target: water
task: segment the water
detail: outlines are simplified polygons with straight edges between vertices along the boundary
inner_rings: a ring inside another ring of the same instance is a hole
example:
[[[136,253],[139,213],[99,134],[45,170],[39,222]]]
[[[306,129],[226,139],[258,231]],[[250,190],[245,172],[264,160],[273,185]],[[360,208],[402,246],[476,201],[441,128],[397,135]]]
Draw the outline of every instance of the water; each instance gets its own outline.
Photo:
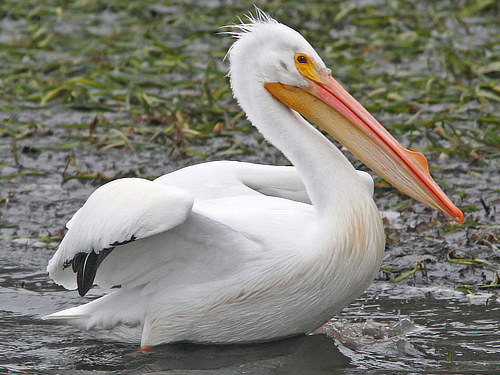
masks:
[[[270,343],[251,345],[216,346],[185,344],[164,345],[145,352],[138,351],[138,346],[93,340],[89,335],[70,326],[53,324],[39,319],[45,314],[95,298],[100,294],[94,289],[89,297],[80,298],[75,291],[66,291],[52,283],[44,272],[45,263],[53,252],[44,248],[30,248],[17,244],[7,258],[3,255],[0,283],[0,343],[0,373],[99,373],[224,374],[316,374],[339,373],[343,374],[405,372],[495,373],[495,369],[500,367],[500,303],[487,293],[468,296],[450,289],[436,288],[402,288],[379,282],[374,284],[365,294],[349,306],[339,315],[313,334]]]

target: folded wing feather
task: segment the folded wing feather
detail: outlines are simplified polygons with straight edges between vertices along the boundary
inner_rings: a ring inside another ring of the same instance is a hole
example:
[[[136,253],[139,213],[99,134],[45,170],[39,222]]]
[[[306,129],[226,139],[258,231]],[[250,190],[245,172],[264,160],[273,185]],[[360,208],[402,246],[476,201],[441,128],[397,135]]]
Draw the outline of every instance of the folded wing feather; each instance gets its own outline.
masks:
[[[69,289],[74,289],[78,288],[80,295],[84,295],[92,286],[98,267],[104,259],[115,247],[169,230],[183,223],[191,212],[193,201],[193,197],[190,193],[178,188],[138,178],[127,178],[109,182],[95,191],[67,224],[68,231],[60,245],[58,250],[48,264],[47,270],[55,282]]]

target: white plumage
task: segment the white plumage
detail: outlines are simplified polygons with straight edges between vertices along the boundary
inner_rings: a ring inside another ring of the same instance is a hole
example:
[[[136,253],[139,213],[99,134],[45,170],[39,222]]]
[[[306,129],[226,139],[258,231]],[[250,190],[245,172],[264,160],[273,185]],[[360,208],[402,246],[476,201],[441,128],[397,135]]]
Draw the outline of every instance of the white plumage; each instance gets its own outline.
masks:
[[[241,25],[229,53],[231,86],[239,103],[258,130],[287,156],[295,167],[275,167],[236,162],[212,162],[189,167],[163,176],[152,182],[139,179],[123,179],[111,182],[96,190],[68,224],[68,232],[48,266],[49,275],[59,284],[84,294],[93,282],[103,288],[120,287],[107,295],[87,304],[49,315],[47,319],[62,320],[119,340],[140,341],[143,347],[177,341],[222,343],[264,341],[313,331],[356,297],[372,282],[382,259],[385,237],[380,217],[372,198],[373,182],[367,174],[356,171],[338,149],[287,104],[266,84],[279,83],[308,91],[320,76],[330,73],[311,46],[295,31],[260,13],[249,24]],[[304,55],[309,66],[304,66],[297,54]]]

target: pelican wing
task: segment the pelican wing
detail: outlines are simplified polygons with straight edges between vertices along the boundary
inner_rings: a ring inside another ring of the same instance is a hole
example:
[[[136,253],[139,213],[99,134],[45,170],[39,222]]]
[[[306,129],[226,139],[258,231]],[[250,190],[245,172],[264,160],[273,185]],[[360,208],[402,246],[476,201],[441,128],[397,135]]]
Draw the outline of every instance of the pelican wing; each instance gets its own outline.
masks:
[[[275,166],[233,161],[216,161],[190,166],[159,177],[155,182],[179,187],[193,195],[197,201],[233,196],[261,194],[311,204],[310,199],[300,175],[294,166]],[[367,172],[357,171],[359,176],[373,195],[373,179]]]
[[[292,166],[280,166],[264,165],[233,161],[216,161],[190,166],[159,177],[155,182],[178,187],[193,194],[196,201],[200,201],[225,197],[254,195],[258,193],[306,203],[311,203],[303,183],[296,169]]]
[[[146,244],[131,247],[124,245],[168,231],[184,223],[192,211],[194,199],[200,206],[201,202],[216,200],[221,198],[264,195],[310,204],[310,200],[303,183],[296,169],[290,166],[269,166],[238,162],[211,162],[185,168],[161,177],[153,182],[143,179],[130,178],[113,181],[97,189],[67,224],[68,231],[55,255],[48,265],[49,274],[57,283],[69,289],[77,289],[82,296],[91,288],[95,280],[99,285],[107,287],[129,281],[139,275],[129,275],[124,269],[118,270],[114,267],[119,264],[126,268],[126,263],[144,255],[150,245]],[[124,249],[120,251],[121,262],[115,255],[112,268],[106,267],[106,273],[96,277],[97,270],[106,257],[119,246]],[[373,181],[369,175],[363,172],[358,173],[369,189],[373,192]],[[174,251],[175,245],[169,248],[165,247],[165,251]]]
[[[244,185],[264,195],[278,197],[304,203],[311,204],[311,202],[303,182],[296,168],[292,166],[286,166],[280,167],[260,165],[251,165],[257,168],[247,168],[243,169],[238,173],[238,177]],[[374,183],[371,175],[363,171],[358,170],[357,173],[372,195],[374,190]]]
[[[99,265],[115,247],[129,243],[139,239],[143,239],[174,228],[184,222],[190,213],[193,205],[193,197],[190,193],[178,188],[138,178],[127,178],[114,181],[104,185],[95,191],[67,224],[68,231],[60,245],[58,250],[47,266],[48,272],[55,282],[69,289],[77,289],[82,296],[91,288]]]

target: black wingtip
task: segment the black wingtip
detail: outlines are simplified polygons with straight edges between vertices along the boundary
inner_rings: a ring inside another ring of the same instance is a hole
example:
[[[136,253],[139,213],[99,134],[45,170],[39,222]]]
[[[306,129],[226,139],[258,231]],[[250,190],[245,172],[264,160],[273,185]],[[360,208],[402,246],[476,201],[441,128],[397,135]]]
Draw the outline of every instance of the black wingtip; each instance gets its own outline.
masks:
[[[78,262],[77,271],[77,281],[78,291],[79,295],[83,297],[92,287],[95,276],[97,269],[95,263],[98,255],[93,251],[83,254]]]
[[[83,297],[91,289],[99,266],[105,258],[115,248],[112,247],[101,250],[98,254],[91,250],[89,253],[81,252],[76,254],[72,261],[72,270],[77,273],[77,287],[79,295]]]
[[[88,253],[86,258],[84,262],[84,266],[78,269],[77,276],[78,293],[82,297],[89,291],[93,284],[93,281],[95,277],[95,273],[94,271],[94,275],[91,275],[87,272],[85,272],[86,268],[88,271],[89,267],[85,267],[85,263],[87,263],[88,259],[92,257],[91,254],[96,254],[93,252],[89,252],[91,253]],[[91,280],[89,279],[89,275],[93,279]]]
[[[67,260],[63,265],[63,269],[69,267],[71,264],[73,272],[77,274],[77,287],[79,295],[83,297],[92,288],[96,273],[98,268],[102,262],[111,252],[116,246],[127,244],[136,240],[138,238],[133,234],[129,240],[121,241],[116,241],[111,244],[109,248],[105,248],[96,253],[93,249],[87,253],[88,252],[78,252],[71,260]]]

